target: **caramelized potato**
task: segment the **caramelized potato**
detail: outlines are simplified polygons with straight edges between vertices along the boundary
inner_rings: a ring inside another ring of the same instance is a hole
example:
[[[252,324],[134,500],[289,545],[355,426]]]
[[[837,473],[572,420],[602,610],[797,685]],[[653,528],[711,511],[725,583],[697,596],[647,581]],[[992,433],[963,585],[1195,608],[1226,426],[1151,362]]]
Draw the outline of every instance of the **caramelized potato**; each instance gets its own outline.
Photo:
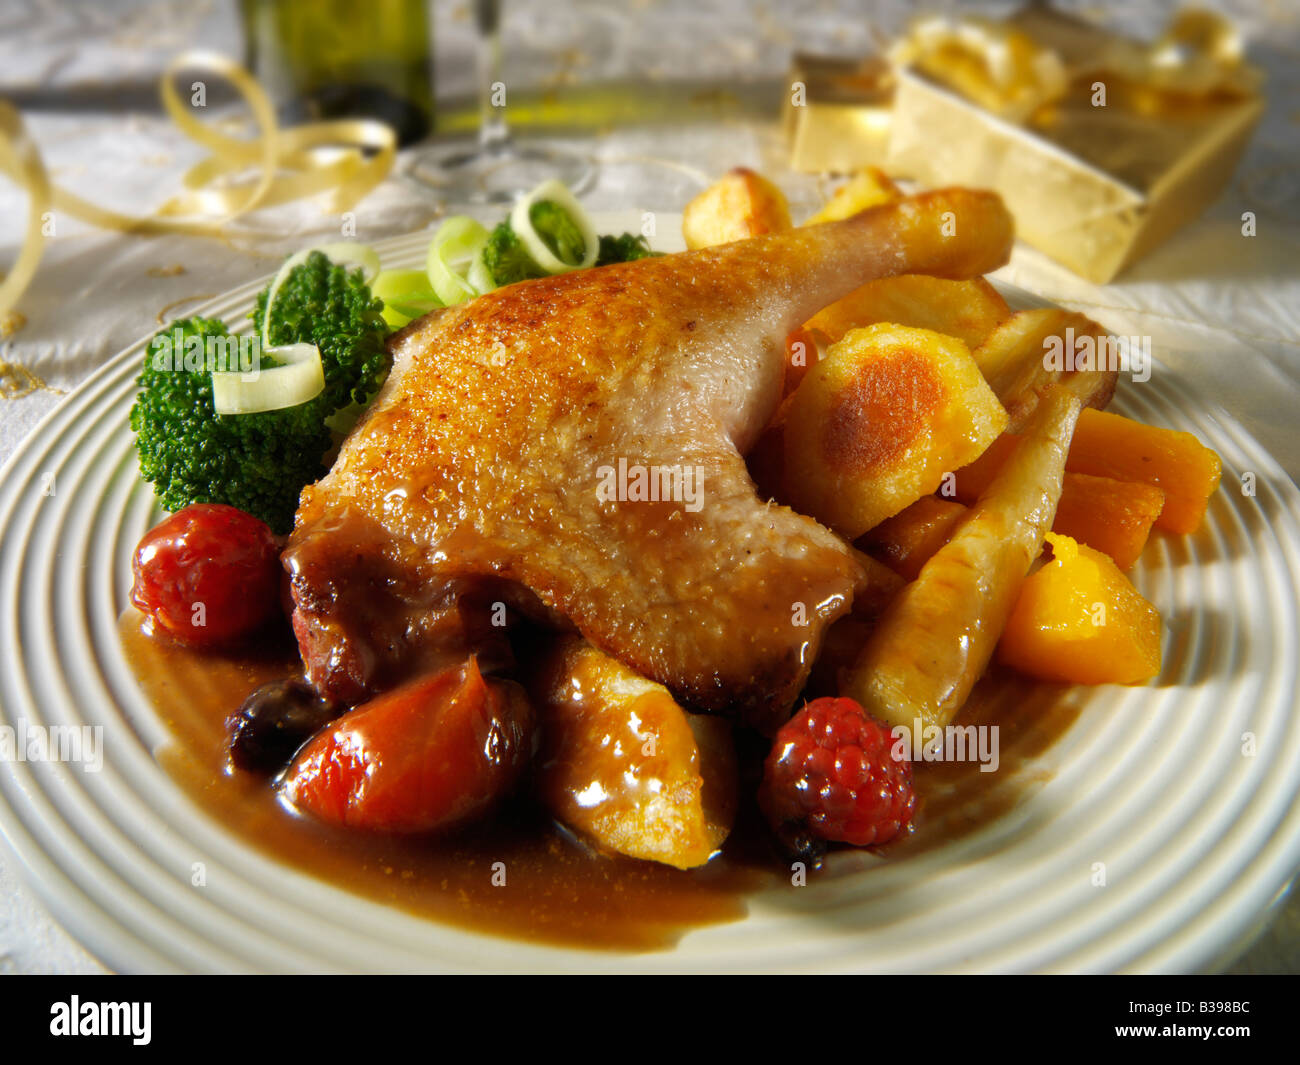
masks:
[[[1161,667],[1161,619],[1156,609],[1134,588],[1108,555],[1078,543],[1066,536],[1048,533],[1054,558],[1025,581],[998,646],[998,660],[1028,675],[1051,681],[1086,684],[1138,684],[1157,676]]]
[[[820,356],[820,351],[817,340],[807,329],[799,327],[788,336],[786,344],[786,362],[783,389],[783,398],[791,395],[802,381],[809,368],[817,362]]]
[[[1077,397],[1084,406],[1100,409],[1108,404],[1114,393],[1118,371],[1101,369],[1063,371],[1050,368],[1046,357],[1051,343],[1073,337],[1103,337],[1108,334],[1100,325],[1083,315],[1056,308],[1023,310],[1002,321],[973,351],[974,358],[992,389],[1007,410],[1013,429],[1019,429],[1032,412],[1044,388],[1054,382],[1063,385]]]
[[[970,462],[1006,428],[1007,417],[960,340],[924,330],[882,324],[849,333],[812,368],[789,401],[784,430],[784,488],[790,504],[853,539],[938,487],[945,473]]]
[[[823,344],[835,343],[852,329],[882,322],[927,329],[960,339],[973,349],[979,346],[999,324],[1011,317],[1010,307],[986,279],[950,280],[923,275],[903,275],[868,282],[817,314],[804,326]]]
[[[866,209],[885,203],[893,202],[902,198],[902,192],[881,170],[869,167],[857,173],[844,185],[837,189],[827,203],[803,224],[810,225],[845,219]]]
[[[761,175],[746,168],[735,168],[691,200],[684,209],[682,225],[684,238],[689,249],[699,249],[746,239],[768,233],[785,231],[793,228],[788,204],[781,190]]]
[[[542,736],[535,781],[541,799],[558,819],[611,851],[684,869],[704,865],[719,848],[730,831],[736,808],[737,772],[729,723],[717,717],[686,714],[662,685],[649,681],[580,638],[566,636],[549,655],[539,671],[533,691],[538,706]]]

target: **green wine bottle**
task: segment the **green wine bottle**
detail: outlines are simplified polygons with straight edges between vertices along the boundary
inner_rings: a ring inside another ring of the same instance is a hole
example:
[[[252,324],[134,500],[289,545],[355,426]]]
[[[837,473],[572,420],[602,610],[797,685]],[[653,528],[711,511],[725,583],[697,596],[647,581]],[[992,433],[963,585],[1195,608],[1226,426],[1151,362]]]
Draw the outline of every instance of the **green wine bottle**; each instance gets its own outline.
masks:
[[[426,0],[241,0],[248,69],[260,80],[286,122],[368,116],[385,122],[394,128],[403,146],[424,138],[432,128],[434,116],[431,37]]]

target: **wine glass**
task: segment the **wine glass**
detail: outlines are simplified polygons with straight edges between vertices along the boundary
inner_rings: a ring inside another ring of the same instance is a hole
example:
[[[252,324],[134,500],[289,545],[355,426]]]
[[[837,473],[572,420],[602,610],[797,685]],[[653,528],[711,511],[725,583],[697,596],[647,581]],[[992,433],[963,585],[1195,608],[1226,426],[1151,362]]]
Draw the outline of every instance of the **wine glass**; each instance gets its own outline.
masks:
[[[576,193],[582,190],[594,176],[593,162],[581,155],[558,147],[518,143],[511,134],[503,105],[497,105],[493,96],[501,82],[502,57],[500,28],[501,0],[473,0],[476,35],[476,71],[480,113],[480,123],[475,147],[451,146],[426,149],[416,154],[408,171],[420,181],[440,192],[447,201],[455,203],[508,203],[547,179],[558,179]]]

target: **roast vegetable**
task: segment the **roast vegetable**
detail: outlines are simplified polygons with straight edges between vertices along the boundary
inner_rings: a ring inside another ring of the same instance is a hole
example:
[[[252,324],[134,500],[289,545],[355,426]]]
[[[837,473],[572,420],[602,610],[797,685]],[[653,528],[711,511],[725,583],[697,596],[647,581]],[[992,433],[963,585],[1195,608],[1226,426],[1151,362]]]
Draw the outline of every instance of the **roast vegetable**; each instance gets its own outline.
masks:
[[[502,286],[547,275],[533,260],[508,221],[499,224],[491,233],[483,250],[483,261],[496,286]]]
[[[543,183],[516,202],[509,216],[509,223],[533,262],[547,274],[555,274],[595,265],[599,249],[599,239],[586,213],[566,186],[554,179]]]
[[[469,275],[476,264],[480,264],[490,235],[482,224],[466,216],[453,216],[440,225],[429,246],[426,262],[428,278],[437,297],[444,305],[451,306],[467,301],[487,290],[490,286],[485,287]]]
[[[442,302],[435,293],[425,270],[384,270],[376,277],[372,285],[372,293],[384,302],[383,316],[386,323],[393,329],[399,329],[414,319],[442,306]]]
[[[754,171],[746,168],[734,168],[690,201],[683,211],[682,230],[687,247],[693,250],[732,242],[770,233],[786,232],[793,228],[788,202],[780,189],[770,181]]]
[[[1130,684],[1143,683],[1159,674],[1161,666],[1161,619],[1155,608],[1139,593],[1107,555],[1065,536],[1048,532],[1054,558],[1025,581],[998,646],[999,660],[1029,675],[1056,682],[1091,684],[1113,683]]]
[[[784,430],[784,487],[791,505],[853,539],[939,487],[945,474],[973,460],[1006,428],[1007,415],[987,385],[963,341],[926,330],[883,323],[852,331],[836,344],[807,373],[789,401]]]
[[[1059,499],[1067,452],[1079,409],[1078,400],[1059,386],[1049,386],[1017,449],[955,533],[890,604],[851,670],[843,693],[858,700],[869,713],[892,725],[946,725],[958,712],[989,661],[1014,606],[1030,564],[1039,554]]]
[[[633,261],[662,254],[651,249],[648,240],[645,236],[625,232],[620,235],[604,235],[600,237],[596,266],[603,266],[616,263]]]

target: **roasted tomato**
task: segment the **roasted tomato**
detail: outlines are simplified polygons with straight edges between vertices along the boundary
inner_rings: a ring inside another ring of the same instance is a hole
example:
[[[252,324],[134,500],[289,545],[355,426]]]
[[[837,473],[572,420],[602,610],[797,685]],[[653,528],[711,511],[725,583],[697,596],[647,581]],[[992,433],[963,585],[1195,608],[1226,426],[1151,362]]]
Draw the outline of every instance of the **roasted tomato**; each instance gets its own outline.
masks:
[[[135,551],[131,601],[159,627],[177,640],[195,647],[225,646],[252,634],[280,613],[281,570],[275,536],[263,522],[229,505],[195,504],[177,512],[145,535]]]
[[[464,663],[432,674],[384,694],[352,710],[325,729],[300,750],[281,783],[283,795],[298,809],[331,824],[385,832],[421,832],[446,828],[479,817],[515,786],[534,748],[534,714],[520,685],[480,674],[475,656]]]

